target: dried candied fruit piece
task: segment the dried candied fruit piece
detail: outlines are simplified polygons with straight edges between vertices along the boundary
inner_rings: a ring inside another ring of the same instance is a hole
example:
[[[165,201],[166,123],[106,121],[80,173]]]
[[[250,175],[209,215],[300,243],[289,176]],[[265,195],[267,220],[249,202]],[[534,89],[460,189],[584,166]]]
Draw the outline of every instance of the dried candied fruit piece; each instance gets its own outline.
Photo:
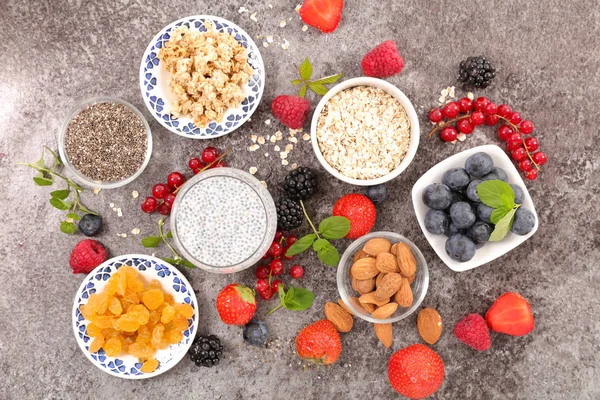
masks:
[[[181,316],[177,316],[172,322],[174,327],[175,328],[181,331],[182,331],[186,330],[189,326],[189,322],[188,321],[185,317]]]
[[[120,301],[117,297],[113,297],[110,299],[110,303],[108,308],[110,312],[114,315],[119,316],[123,313],[123,308]]]
[[[96,325],[92,323],[91,323],[87,325],[86,330],[87,335],[91,337],[95,337],[102,333],[102,329]]]
[[[94,339],[90,345],[89,350],[91,353],[95,353],[99,351],[102,347],[105,341],[104,337],[100,332]]]
[[[171,344],[165,339],[163,339],[158,347],[158,349],[164,349],[168,348]]]
[[[152,336],[152,330],[146,325],[142,325],[138,330],[138,335],[136,339],[136,341],[141,342],[148,342],[151,340]]]
[[[107,293],[111,295],[115,295],[117,292],[119,277],[115,274],[113,274],[109,279],[107,284],[104,289]]]
[[[154,328],[152,332],[152,338],[151,342],[154,347],[158,347],[160,344],[164,335],[164,328],[163,324],[159,323],[154,327]]]
[[[151,289],[162,289],[162,287],[160,281],[154,279],[150,281],[149,288]]]
[[[153,355],[154,349],[145,343],[136,342],[131,344],[128,348],[129,354],[140,359],[147,359]]]
[[[164,302],[167,303],[172,306],[174,305],[174,299],[172,295],[170,294],[164,294]]]
[[[117,320],[117,318],[116,317],[108,316],[94,316],[91,320],[94,324],[100,328],[104,329],[105,328],[112,328],[114,327]]]
[[[144,362],[140,370],[145,373],[150,373],[154,371],[155,371],[159,364],[159,363],[156,359],[152,358]]]
[[[134,267],[128,265],[124,265],[119,268],[117,272],[120,274],[124,274],[127,278],[136,278],[138,277],[138,273]]]
[[[176,304],[174,307],[176,311],[177,314],[184,317],[188,319],[192,318],[194,314],[194,310],[192,306],[189,304],[186,303],[182,304]]]
[[[170,322],[175,318],[176,314],[175,308],[171,305],[167,305],[162,311],[162,314],[160,320],[163,324],[166,324]]]
[[[135,277],[131,278],[132,277],[128,277],[127,280],[127,288],[132,291],[136,293],[142,292],[145,288],[143,283],[139,278]]]
[[[143,293],[142,301],[149,310],[153,310],[157,308],[164,303],[164,296],[163,292],[159,289],[151,289]]]
[[[127,310],[127,315],[131,315],[133,317],[138,321],[140,325],[144,325],[149,322],[150,314],[149,310],[143,305],[141,304],[137,304],[129,307],[128,312]]]
[[[116,293],[122,296],[124,296],[127,288],[127,278],[125,274],[123,273],[118,273],[118,272],[114,275],[117,276],[117,284]]]
[[[152,310],[150,313],[150,318],[149,323],[153,324],[154,325],[160,321],[162,313],[161,312],[156,310]]]
[[[102,346],[107,356],[111,357],[115,357],[121,354],[122,348],[122,341],[117,337],[112,337],[107,340],[106,341],[103,346]]]
[[[126,290],[123,296],[123,299],[131,303],[135,304],[139,304],[140,302],[140,298],[138,294],[130,290]]]
[[[104,292],[103,292],[98,295],[94,304],[94,309],[97,314],[104,314],[106,311],[109,305],[111,297],[108,293]]]
[[[171,344],[175,344],[180,342],[183,338],[183,334],[180,330],[176,329],[167,330],[164,334],[165,339]]]
[[[140,324],[136,317],[128,314],[124,314],[119,317],[116,323],[115,327],[120,330],[128,332],[134,332],[140,328]]]
[[[96,315],[95,311],[94,311],[92,306],[88,303],[80,306],[79,309],[81,313],[84,317],[85,319],[89,320]]]

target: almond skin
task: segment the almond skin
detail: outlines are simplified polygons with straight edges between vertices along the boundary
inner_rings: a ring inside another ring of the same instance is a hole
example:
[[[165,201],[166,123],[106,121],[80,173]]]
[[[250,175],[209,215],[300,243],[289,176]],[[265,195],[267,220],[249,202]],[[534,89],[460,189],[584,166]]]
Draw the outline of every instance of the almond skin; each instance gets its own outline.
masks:
[[[361,249],[356,253],[355,254],[353,258],[353,262],[355,262],[362,258],[366,258],[370,256],[369,255]]]
[[[377,308],[372,314],[373,317],[379,319],[385,319],[390,317],[397,310],[398,306],[398,304],[394,302],[389,303]]]
[[[376,300],[375,293],[374,291],[363,295],[359,297],[359,302],[364,305],[365,303],[377,305],[375,306],[381,306],[386,304],[390,302],[390,298],[388,298],[381,300]]]
[[[397,252],[397,260],[400,271],[404,277],[408,277],[414,275],[416,271],[416,261],[409,247],[404,243],[398,243]]]
[[[375,279],[372,279],[374,278],[364,280],[360,280],[353,278],[352,281],[352,286],[358,293],[362,295],[368,293],[369,293],[374,290],[375,284]]]
[[[382,272],[377,275],[375,283],[375,287],[379,286],[379,284],[385,275],[387,275],[387,273]]]
[[[417,325],[420,335],[424,341],[432,345],[436,343],[439,339],[441,335],[442,329],[442,320],[440,315],[435,309],[429,308],[425,308],[419,312],[417,321]]]
[[[332,322],[336,329],[340,332],[349,332],[352,328],[353,324],[353,320],[352,316],[348,313],[339,305],[335,303],[331,302],[327,302],[324,307],[325,315],[328,320]]]
[[[374,328],[376,335],[381,342],[386,348],[390,348],[393,342],[392,327],[392,323],[388,323],[384,324],[374,324]]]
[[[414,281],[416,277],[416,274],[413,275],[408,277],[407,277],[409,284],[413,285],[412,284]]]
[[[391,248],[391,244],[388,239],[380,238],[373,238],[366,242],[363,249],[368,255],[375,257],[381,253],[389,253]]]
[[[390,253],[380,253],[376,258],[376,267],[379,271],[384,272],[399,272],[397,261],[397,257]]]
[[[338,304],[349,314],[353,316],[354,316],[354,314],[347,306],[342,299],[338,299]]]
[[[375,304],[367,303],[360,303],[361,305],[367,312],[371,313],[375,311],[377,307]]]
[[[377,301],[381,301],[385,299],[389,299],[391,297],[400,289],[402,282],[404,278],[400,274],[396,273],[388,273],[380,282],[375,292],[375,298]]]
[[[393,244],[390,250],[390,253],[394,255],[398,254],[397,253],[397,249],[398,243],[394,243],[396,244]]]
[[[407,278],[403,278],[400,288],[396,293],[394,298],[397,303],[401,306],[406,308],[411,306],[413,303],[413,296],[411,288]]]
[[[352,265],[351,270],[351,275],[355,278],[359,280],[364,280],[368,279],[373,278],[380,272],[376,266],[376,262],[375,258],[363,258],[358,260]]]

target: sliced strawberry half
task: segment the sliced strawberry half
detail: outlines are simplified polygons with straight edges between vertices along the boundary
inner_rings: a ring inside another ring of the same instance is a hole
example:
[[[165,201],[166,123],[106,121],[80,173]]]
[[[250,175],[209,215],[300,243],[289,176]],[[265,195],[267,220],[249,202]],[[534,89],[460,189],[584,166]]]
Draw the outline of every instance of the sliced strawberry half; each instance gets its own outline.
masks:
[[[490,329],[494,331],[514,336],[519,336],[526,335],[534,329],[534,318],[529,304],[527,300],[518,294],[513,292],[507,292],[500,296],[489,309],[486,315],[486,321]]]
[[[329,33],[335,31],[341,20],[342,12],[344,1],[342,0],[305,0],[305,1],[299,11],[301,19],[307,24],[320,30],[325,33]]]

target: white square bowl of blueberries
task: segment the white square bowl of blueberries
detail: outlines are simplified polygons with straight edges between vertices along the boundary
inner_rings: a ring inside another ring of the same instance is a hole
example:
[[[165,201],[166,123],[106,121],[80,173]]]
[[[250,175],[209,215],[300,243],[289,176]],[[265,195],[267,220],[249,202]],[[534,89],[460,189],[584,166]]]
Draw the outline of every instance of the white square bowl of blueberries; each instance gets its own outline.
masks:
[[[493,145],[483,145],[454,155],[437,164],[424,174],[414,185],[412,191],[412,201],[419,224],[425,236],[436,253],[449,268],[458,272],[469,270],[489,262],[507,253],[531,237],[538,230],[538,217],[530,195],[519,173],[509,158],[500,147]],[[514,212],[504,222],[511,221],[503,228],[491,222],[493,208],[483,203],[479,197],[477,187],[484,181],[502,181],[508,183],[514,194]],[[498,232],[494,233],[495,228],[508,232],[498,241]]]

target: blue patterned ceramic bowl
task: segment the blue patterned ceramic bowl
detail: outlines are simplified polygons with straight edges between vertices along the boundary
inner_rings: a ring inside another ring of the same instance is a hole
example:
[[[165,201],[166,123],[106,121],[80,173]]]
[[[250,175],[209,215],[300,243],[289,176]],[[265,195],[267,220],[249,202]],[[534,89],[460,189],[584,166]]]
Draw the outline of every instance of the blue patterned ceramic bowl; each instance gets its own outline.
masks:
[[[186,278],[173,266],[155,257],[137,254],[116,257],[106,261],[95,269],[85,278],[76,294],[72,313],[73,329],[78,345],[90,361],[103,371],[115,376],[127,379],[144,379],[162,374],[174,366],[185,356],[195,337],[198,324],[198,306],[195,294]],[[89,322],[84,318],[79,309],[80,306],[86,304],[90,295],[96,292],[101,292],[112,274],[124,265],[129,265],[138,270],[147,284],[154,279],[160,280],[164,292],[172,294],[176,303],[188,303],[194,308],[195,312],[193,319],[188,320],[189,326],[184,333],[184,338],[180,343],[173,345],[166,349],[157,351],[154,356],[160,363],[157,369],[151,373],[146,373],[139,371],[142,365],[137,358],[130,355],[125,355],[117,357],[108,357],[102,349],[96,353],[90,353],[89,347],[93,339],[86,334],[86,327]]]
[[[260,102],[264,90],[265,72],[263,61],[257,46],[248,34],[234,23],[218,17],[202,15],[183,18],[172,23],[165,27],[152,39],[143,56],[140,68],[140,85],[143,99],[150,112],[167,129],[181,136],[198,139],[209,139],[229,134],[241,126],[254,113]],[[203,24],[207,21],[211,21],[218,32],[227,32],[234,36],[248,51],[248,62],[255,72],[247,84],[245,89],[247,96],[239,107],[227,110],[221,122],[211,121],[205,129],[195,126],[191,118],[183,116],[176,118],[171,117],[169,111],[172,98],[168,83],[170,78],[168,71],[161,67],[158,52],[170,38],[171,31],[182,25],[201,31],[207,31]]]

